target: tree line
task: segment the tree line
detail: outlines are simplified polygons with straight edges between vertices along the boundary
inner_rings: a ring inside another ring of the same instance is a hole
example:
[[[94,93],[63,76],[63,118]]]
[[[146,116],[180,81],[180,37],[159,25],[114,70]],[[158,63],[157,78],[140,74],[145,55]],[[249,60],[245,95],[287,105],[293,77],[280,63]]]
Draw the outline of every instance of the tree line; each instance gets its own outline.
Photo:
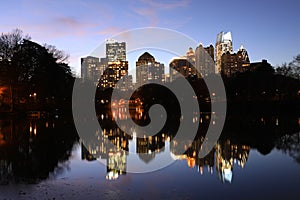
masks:
[[[280,67],[279,65],[276,69],[277,74],[278,74],[294,78],[300,80],[300,54],[296,56],[295,56],[292,61],[288,63],[283,63]]]
[[[65,52],[58,50],[55,46],[46,44],[41,45],[31,40],[30,36],[26,35],[19,29],[16,29],[8,33],[2,33],[0,37],[0,89],[2,86],[2,90],[6,89],[6,98],[4,91],[2,91],[2,96],[0,92],[0,102],[2,98],[2,102],[0,105],[0,111],[5,104],[4,102],[10,102],[12,106],[9,110],[30,109],[30,106],[34,106],[38,109],[44,109],[54,107],[60,106],[62,110],[71,104],[71,98],[74,79],[71,69],[67,62],[69,57]]]

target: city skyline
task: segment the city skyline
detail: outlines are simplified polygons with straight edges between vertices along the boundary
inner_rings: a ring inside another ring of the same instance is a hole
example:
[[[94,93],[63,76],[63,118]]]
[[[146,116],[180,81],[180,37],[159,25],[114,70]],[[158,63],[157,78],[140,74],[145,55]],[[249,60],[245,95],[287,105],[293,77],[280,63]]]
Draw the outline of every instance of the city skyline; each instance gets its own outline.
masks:
[[[200,78],[212,74],[223,74],[229,77],[238,72],[244,72],[250,69],[250,60],[246,49],[242,43],[240,47],[235,53],[233,49],[231,32],[225,32],[222,31],[217,34],[215,46],[211,44],[205,47],[201,42],[196,48],[189,47],[185,54],[171,57],[169,62],[165,63],[160,63],[155,61],[155,57],[151,55],[151,49],[140,49],[134,52],[137,53],[144,52],[136,58],[131,57],[136,61],[134,66],[135,70],[127,68],[126,72],[130,77],[131,83],[136,83],[141,86],[151,80],[162,82],[169,82],[178,76],[177,71],[181,73],[184,77],[189,78],[196,77]],[[105,45],[101,45],[105,52],[105,57],[100,58],[95,55],[104,53],[102,48],[96,53],[92,54],[96,56],[88,56],[84,58],[81,58],[81,78],[84,80],[88,79],[92,81],[97,85],[101,76],[105,77],[104,70],[109,68],[110,64],[121,61],[126,61],[127,52],[126,50],[127,42],[111,39],[107,39]],[[173,56],[169,53],[165,52],[166,56]],[[134,64],[127,61],[128,66],[133,65]],[[263,62],[268,60],[262,59]]]
[[[0,47],[0,192],[2,199],[193,199],[205,198],[212,199],[295,199],[299,196],[300,174],[300,31],[298,25],[300,1],[293,0],[286,2],[277,0],[247,1],[229,0],[225,1],[183,0],[120,0],[112,1],[86,0],[10,0],[1,3]]]
[[[15,28],[20,28],[27,34],[31,35],[34,41],[53,44],[70,54],[70,65],[78,76],[80,72],[80,57],[85,57],[98,46],[113,35],[125,30],[143,27],[160,27],[172,29],[184,33],[205,46],[215,42],[215,35],[222,31],[231,31],[233,39],[233,50],[237,51],[240,45],[244,44],[250,54],[251,61],[256,62],[266,58],[274,66],[291,61],[300,51],[299,46],[300,40],[298,36],[300,32],[300,28],[296,26],[299,15],[297,9],[299,5],[298,1],[283,2],[265,1],[244,2],[234,1],[219,2],[215,1],[205,2],[188,0],[167,2],[149,1],[126,2],[122,1],[110,2],[84,1],[67,1],[63,2],[53,1],[12,1],[4,3],[1,16],[4,20],[0,26],[1,32],[7,32]],[[165,59],[160,61],[158,55],[151,53],[161,62],[166,63]],[[226,17],[218,15],[224,11]],[[132,61],[128,58],[129,63],[133,63],[137,60]],[[245,12],[246,7],[249,12]]]

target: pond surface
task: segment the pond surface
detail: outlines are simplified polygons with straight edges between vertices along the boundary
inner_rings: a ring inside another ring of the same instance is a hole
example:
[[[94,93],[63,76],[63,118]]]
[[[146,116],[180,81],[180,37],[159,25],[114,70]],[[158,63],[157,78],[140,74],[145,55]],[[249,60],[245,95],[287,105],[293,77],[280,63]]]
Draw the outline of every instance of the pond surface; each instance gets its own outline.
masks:
[[[253,116],[243,116],[242,121],[248,123],[241,123],[241,117],[233,116],[228,116],[222,135],[211,151],[203,158],[198,155],[202,147],[203,137],[200,129],[195,139],[189,146],[183,146],[185,152],[178,154],[178,149],[182,141],[175,141],[171,131],[172,127],[165,127],[162,134],[151,137],[138,137],[139,133],[126,134],[113,125],[111,116],[116,120],[127,120],[120,114],[113,116],[99,115],[99,123],[105,127],[102,131],[96,130],[94,135],[96,139],[88,142],[78,137],[72,119],[67,117],[61,117],[50,119],[0,119],[0,199],[200,199],[204,198],[215,199],[223,198],[238,199],[298,199],[300,186],[300,150],[299,117],[283,115]],[[133,173],[134,166],[150,166],[156,162],[162,162],[171,157],[171,162],[157,170],[150,170],[146,173]],[[201,123],[205,128],[205,122],[213,119],[213,115],[206,113],[195,119],[195,123]],[[111,141],[115,145],[109,146],[106,141]],[[134,156],[130,152],[139,153]]]

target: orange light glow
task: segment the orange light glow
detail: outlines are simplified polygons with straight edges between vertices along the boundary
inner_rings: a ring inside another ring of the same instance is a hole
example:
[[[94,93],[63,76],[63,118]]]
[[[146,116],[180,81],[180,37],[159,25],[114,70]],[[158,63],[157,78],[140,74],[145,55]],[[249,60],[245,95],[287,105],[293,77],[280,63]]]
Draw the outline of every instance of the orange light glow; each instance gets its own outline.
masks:
[[[190,168],[193,168],[195,165],[195,159],[193,158],[188,157],[187,159],[187,163]]]

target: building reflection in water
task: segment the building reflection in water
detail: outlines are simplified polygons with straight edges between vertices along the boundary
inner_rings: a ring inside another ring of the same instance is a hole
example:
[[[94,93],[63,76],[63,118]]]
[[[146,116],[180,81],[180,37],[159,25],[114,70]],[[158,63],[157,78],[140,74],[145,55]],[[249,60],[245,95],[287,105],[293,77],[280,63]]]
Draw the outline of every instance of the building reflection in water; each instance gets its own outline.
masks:
[[[239,167],[244,168],[248,159],[251,149],[255,149],[263,155],[267,155],[275,148],[290,156],[298,163],[300,163],[300,149],[299,116],[281,116],[277,115],[261,116],[228,116],[220,139],[211,151],[203,158],[199,158],[199,152],[206,146],[202,145],[207,127],[211,121],[216,119],[214,113],[203,113],[199,116],[195,115],[192,119],[194,123],[199,123],[200,127],[196,137],[190,146],[185,145],[190,141],[181,141],[174,138],[173,124],[165,126],[157,135],[147,136],[143,133],[137,133],[133,126],[128,133],[123,132],[112,119],[113,117],[117,120],[126,120],[130,117],[142,124],[148,116],[142,109],[137,109],[128,116],[124,116],[124,108],[117,108],[114,117],[112,113],[99,113],[99,122],[103,130],[96,130],[90,142],[82,146],[82,159],[92,161],[99,159],[105,161],[107,168],[107,179],[115,179],[129,171],[132,163],[128,152],[138,153],[136,158],[146,165],[150,165],[159,159],[160,154],[171,154],[171,159],[185,161],[187,167],[196,168],[201,175],[207,172],[216,176],[223,182],[231,182],[234,178],[235,168]],[[70,157],[74,146],[78,141],[78,136],[72,118],[44,118],[42,119],[0,119],[0,184],[8,184],[12,182],[26,182],[35,183],[60,173],[68,167],[66,162]]]
[[[215,148],[216,150],[216,169],[218,173],[218,176],[221,181],[226,182],[224,181],[230,182],[232,181],[233,171],[233,166],[237,161],[237,164],[243,168],[245,165],[247,161],[249,154],[250,150],[250,146],[237,144],[232,144],[230,140],[226,140],[223,144],[223,146],[221,142],[218,142]]]
[[[108,153],[107,166],[107,172],[106,179],[114,179],[118,178],[119,175],[126,174],[126,152],[121,150],[117,152],[110,152]]]
[[[115,179],[129,171],[132,163],[128,152],[138,153],[136,158],[146,165],[150,165],[159,159],[160,154],[171,154],[171,159],[186,161],[186,166],[195,169],[201,174],[208,173],[216,176],[223,182],[230,182],[234,180],[235,168],[239,167],[244,168],[248,159],[251,149],[255,149],[263,155],[267,155],[275,148],[287,154],[300,164],[300,150],[299,117],[273,116],[248,116],[233,118],[231,116],[227,117],[228,121],[225,125],[221,138],[211,151],[203,158],[199,158],[199,152],[206,146],[202,145],[204,138],[203,132],[205,132],[210,121],[217,117],[212,114],[204,113],[191,119],[195,123],[199,123],[200,127],[197,135],[189,147],[185,145],[189,142],[176,140],[172,131],[172,127],[166,126],[158,134],[151,136],[139,133],[132,127],[129,134],[123,132],[114,122],[112,113],[99,113],[99,121],[103,129],[95,131],[94,138],[88,143],[82,146],[82,159],[92,161],[99,159],[105,162],[107,167],[107,179]],[[78,142],[75,126],[71,123],[72,119],[45,119],[28,119],[24,120],[8,119],[0,119],[0,184],[8,184],[12,182],[37,182],[59,173],[69,167],[65,166],[71,154],[73,145]],[[132,113],[130,117],[143,122],[147,114],[141,110],[135,110],[139,113]],[[129,116],[119,115],[123,108],[116,112],[117,120],[127,120]]]
[[[202,143],[200,138],[196,138],[190,148],[188,148],[185,154],[179,155],[173,155],[174,159],[182,160],[186,160],[188,167],[192,168],[197,167],[199,173],[202,174],[204,173],[204,168],[207,168],[208,173],[213,174],[214,170],[214,165],[216,171],[219,178],[222,182],[231,182],[233,175],[233,169],[234,163],[243,168],[244,168],[248,158],[250,151],[250,146],[246,145],[232,143],[229,139],[225,141],[220,140],[210,152],[203,158],[199,158],[198,154],[200,153]],[[173,141],[173,144],[177,142]]]
[[[126,168],[128,145],[129,138],[127,138],[128,135],[122,132],[119,128],[109,130],[105,129],[102,131],[97,130],[96,135],[97,140],[95,140],[94,143],[89,142],[88,144],[82,144],[82,159],[86,160],[91,161],[98,159],[106,159],[107,173],[106,179],[116,179],[121,175],[126,173]],[[114,145],[110,145],[111,141]]]
[[[143,120],[145,115],[142,110],[135,110],[139,112],[129,116],[125,116],[123,108],[115,109],[110,113],[99,113],[99,120],[102,125],[103,131],[97,130],[96,133],[97,138],[94,143],[90,142],[88,144],[82,145],[82,159],[92,161],[96,159],[106,159],[107,171],[106,179],[115,179],[122,175],[126,174],[126,170],[128,151],[138,154],[140,160],[147,164],[155,160],[155,156],[166,146],[166,142],[170,143],[168,152],[171,152],[172,159],[179,160],[186,160],[188,167],[192,168],[197,167],[199,173],[204,174],[204,168],[208,168],[208,173],[213,174],[214,169],[222,182],[231,182],[232,180],[234,163],[243,168],[248,158],[250,150],[250,146],[231,142],[228,138],[226,141],[220,140],[210,152],[210,153],[203,158],[199,158],[198,155],[201,149],[204,138],[203,131],[206,131],[208,125],[211,120],[215,121],[215,114],[202,114],[199,116],[195,115],[192,119],[194,123],[198,123],[204,127],[199,132],[197,136],[190,146],[188,148],[186,145],[188,141],[176,141],[171,133],[165,132],[151,136],[147,136],[137,137],[134,128],[131,129],[134,134],[127,134],[124,132],[113,123],[114,120],[126,120],[130,117],[136,120]],[[183,154],[179,154],[175,152],[186,152]],[[115,145],[109,145],[109,143],[113,143]],[[184,151],[180,150],[184,147]]]
[[[280,131],[285,130],[285,133],[290,132],[291,134],[299,131],[299,120],[297,116],[296,124],[287,118],[271,115],[262,116],[252,115],[242,117],[238,116],[231,116],[227,117],[228,121],[223,130],[222,136],[212,150],[203,158],[199,158],[200,152],[203,148],[207,148],[203,143],[207,129],[211,123],[213,127],[218,121],[218,116],[214,113],[194,113],[194,117],[191,118],[194,123],[199,123],[199,128],[195,139],[191,141],[175,140],[176,131],[173,131],[174,124],[170,124],[164,127],[157,135],[147,136],[143,133],[136,132],[134,127],[129,127],[130,133],[125,133],[118,127],[114,121],[119,120],[125,121],[131,118],[138,124],[142,125],[149,120],[147,113],[139,105],[131,109],[130,116],[125,114],[126,109],[116,102],[112,104],[112,111],[108,112],[103,109],[102,113],[98,113],[98,118],[103,131],[96,131],[97,138],[94,142],[90,142],[87,146],[86,151],[84,145],[82,151],[88,154],[82,158],[87,160],[106,159],[107,169],[107,179],[116,179],[122,174],[126,174],[128,156],[128,152],[137,153],[140,160],[146,164],[150,164],[154,162],[159,153],[169,153],[173,160],[185,160],[189,168],[196,168],[200,174],[204,174],[206,167],[209,174],[216,174],[220,181],[229,183],[233,181],[235,167],[244,168],[248,159],[251,148],[255,148],[263,154],[266,154],[274,148],[274,141],[282,136]],[[246,142],[242,142],[246,138]],[[115,145],[108,145],[111,143]]]

